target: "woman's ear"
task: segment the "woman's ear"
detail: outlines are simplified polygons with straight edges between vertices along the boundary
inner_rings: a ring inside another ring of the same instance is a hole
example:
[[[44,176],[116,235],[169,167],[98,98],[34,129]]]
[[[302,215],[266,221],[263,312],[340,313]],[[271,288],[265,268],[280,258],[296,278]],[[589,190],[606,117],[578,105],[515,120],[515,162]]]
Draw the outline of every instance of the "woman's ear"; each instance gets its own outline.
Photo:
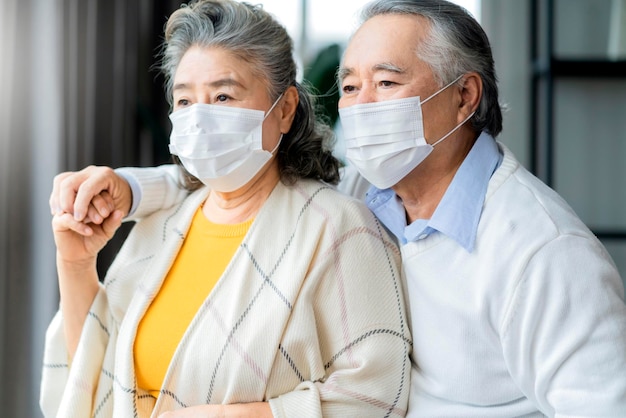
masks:
[[[480,102],[482,95],[482,86],[483,88],[482,80],[479,74],[475,72],[471,72],[464,75],[463,79],[463,84],[460,91],[461,95],[459,105],[459,123],[467,118],[471,113],[476,111]]]
[[[281,112],[280,131],[284,134],[288,132],[291,128],[296,112],[297,107],[299,102],[299,95],[296,86],[290,86],[284,93],[279,105]]]

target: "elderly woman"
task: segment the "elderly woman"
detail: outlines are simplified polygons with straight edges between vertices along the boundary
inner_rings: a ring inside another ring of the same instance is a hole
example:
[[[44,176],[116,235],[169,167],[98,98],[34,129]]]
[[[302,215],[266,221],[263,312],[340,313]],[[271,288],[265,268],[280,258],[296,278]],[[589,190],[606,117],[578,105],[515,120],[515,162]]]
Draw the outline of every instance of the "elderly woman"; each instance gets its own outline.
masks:
[[[338,162],[327,149],[330,131],[316,122],[309,95],[296,81],[296,68],[292,55],[292,43],[283,27],[261,8],[229,0],[198,1],[176,11],[167,22],[162,60],[167,93],[173,107],[170,149],[181,166],[189,194],[180,204],[138,220],[101,284],[96,271],[96,256],[120,225],[123,214],[117,210],[101,224],[82,225],[69,213],[57,213],[53,219],[61,304],[46,336],[41,405],[46,417],[122,417],[331,416],[344,417],[403,416],[406,410],[411,344],[403,300],[398,250],[364,205],[340,194],[327,184],[338,182]]]

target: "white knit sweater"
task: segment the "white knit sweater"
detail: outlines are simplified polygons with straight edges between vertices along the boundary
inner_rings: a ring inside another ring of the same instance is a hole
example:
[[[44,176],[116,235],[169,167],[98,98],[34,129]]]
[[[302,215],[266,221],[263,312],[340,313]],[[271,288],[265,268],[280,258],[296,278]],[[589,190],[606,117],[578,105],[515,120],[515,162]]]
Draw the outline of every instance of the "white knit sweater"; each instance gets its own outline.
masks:
[[[229,266],[191,323],[175,353],[156,404],[150,396],[136,387],[133,369],[133,342],[137,325],[164,278],[181,245],[193,215],[208,191],[199,190],[179,204],[137,222],[113,263],[89,313],[73,363],[68,367],[60,313],[55,317],[47,332],[42,385],[41,405],[46,417],[155,417],[164,411],[208,403],[233,403],[269,400],[275,417],[380,417],[405,415],[408,396],[411,341],[404,308],[399,252],[366,207],[362,204],[318,182],[304,180],[291,188],[279,183],[256,218]]]
[[[504,160],[491,178],[479,224],[475,249],[470,254],[455,241],[442,234],[434,234],[425,239],[401,246],[410,303],[414,344],[409,417],[510,417],[542,415],[564,417],[626,417],[626,310],[622,281],[605,249],[559,196],[524,169],[503,146]]]

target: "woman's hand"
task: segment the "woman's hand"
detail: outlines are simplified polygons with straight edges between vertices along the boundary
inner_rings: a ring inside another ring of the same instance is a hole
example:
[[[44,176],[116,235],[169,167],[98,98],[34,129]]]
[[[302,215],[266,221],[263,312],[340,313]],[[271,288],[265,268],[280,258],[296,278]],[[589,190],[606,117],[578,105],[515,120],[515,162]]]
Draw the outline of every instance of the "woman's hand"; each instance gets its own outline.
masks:
[[[72,264],[83,264],[95,261],[98,253],[112,237],[121,224],[123,214],[120,210],[116,210],[100,224],[86,224],[76,220],[70,213],[61,213],[54,216],[52,222],[52,227],[57,248],[57,262]]]
[[[99,252],[110,239],[121,224],[123,213],[117,209],[99,225],[95,224],[88,226],[77,220],[69,213],[61,213],[54,216],[52,222],[52,227],[57,248],[57,269],[59,282],[60,304],[64,320],[64,331],[69,360],[73,358],[77,348],[88,311],[98,291],[99,283],[96,266],[97,256]]]
[[[252,403],[246,403],[226,405],[202,405],[190,407],[175,411],[169,411],[159,415],[159,418],[240,418],[251,417],[268,418],[273,417],[269,403],[265,402],[254,402]]]

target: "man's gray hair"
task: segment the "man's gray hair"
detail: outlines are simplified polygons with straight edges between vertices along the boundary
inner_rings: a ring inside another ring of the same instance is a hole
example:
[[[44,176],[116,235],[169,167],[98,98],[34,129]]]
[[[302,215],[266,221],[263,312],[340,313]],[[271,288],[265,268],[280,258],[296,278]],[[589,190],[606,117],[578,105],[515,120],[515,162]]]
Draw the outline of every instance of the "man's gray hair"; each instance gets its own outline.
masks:
[[[502,109],[499,103],[497,81],[490,43],[483,29],[467,10],[453,3],[443,0],[374,0],[363,8],[360,15],[361,24],[378,15],[391,14],[418,15],[430,21],[430,31],[416,51],[419,58],[429,65],[440,87],[451,82],[460,75],[470,72],[479,73],[483,83],[483,90],[481,100],[475,114],[470,121],[477,132],[484,130],[495,137],[502,131]]]

